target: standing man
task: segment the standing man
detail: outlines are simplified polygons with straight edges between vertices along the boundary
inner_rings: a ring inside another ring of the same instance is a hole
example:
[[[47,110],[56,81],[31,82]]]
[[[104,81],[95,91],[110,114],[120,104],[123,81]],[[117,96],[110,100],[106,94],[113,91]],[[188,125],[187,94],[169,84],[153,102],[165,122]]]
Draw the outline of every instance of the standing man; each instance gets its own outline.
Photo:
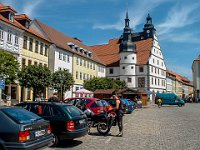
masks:
[[[123,108],[122,104],[123,105],[120,100],[116,95],[113,95],[113,100],[115,100],[116,104],[115,108],[114,106],[113,109],[116,113],[116,120],[118,124],[119,130],[119,134],[116,136],[122,137],[123,135],[123,113],[122,106]]]

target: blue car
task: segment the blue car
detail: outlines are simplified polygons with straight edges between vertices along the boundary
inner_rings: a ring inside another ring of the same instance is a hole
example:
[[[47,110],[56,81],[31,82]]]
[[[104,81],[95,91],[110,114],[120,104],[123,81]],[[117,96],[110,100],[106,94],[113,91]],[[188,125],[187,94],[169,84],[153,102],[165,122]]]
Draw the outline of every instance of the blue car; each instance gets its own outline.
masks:
[[[122,100],[124,104],[125,102],[126,107],[126,111],[125,112],[129,114],[131,114],[134,109],[133,108],[133,104],[130,99],[120,98],[121,102]]]

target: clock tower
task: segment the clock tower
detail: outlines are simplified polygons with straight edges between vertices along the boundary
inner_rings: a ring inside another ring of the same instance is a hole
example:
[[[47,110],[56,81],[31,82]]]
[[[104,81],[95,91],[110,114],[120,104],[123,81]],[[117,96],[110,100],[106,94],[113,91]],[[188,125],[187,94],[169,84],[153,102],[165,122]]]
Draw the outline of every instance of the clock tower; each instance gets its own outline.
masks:
[[[153,38],[156,31],[156,28],[155,30],[154,26],[152,22],[152,19],[149,13],[148,16],[146,18],[146,24],[145,24],[143,29],[144,31],[144,37],[147,38]]]

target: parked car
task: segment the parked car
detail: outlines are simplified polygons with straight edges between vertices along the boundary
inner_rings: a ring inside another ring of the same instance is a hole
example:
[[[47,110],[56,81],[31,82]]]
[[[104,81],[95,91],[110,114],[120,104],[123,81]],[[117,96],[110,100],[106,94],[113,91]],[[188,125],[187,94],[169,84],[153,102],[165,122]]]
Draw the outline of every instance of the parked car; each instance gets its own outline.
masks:
[[[159,97],[162,101],[161,105],[178,105],[180,107],[185,105],[185,104],[184,100],[183,100],[174,93],[157,93],[156,95],[155,102],[157,105],[157,101]]]
[[[104,113],[104,109],[100,99],[94,98],[68,98],[64,100],[64,103],[69,104],[71,104],[79,108],[82,108],[82,106],[86,105],[86,108],[89,108],[91,110],[96,114],[94,115],[100,115],[98,114]]]
[[[42,117],[46,120],[50,121],[51,128],[54,135],[54,143],[55,147],[61,140],[72,139],[80,137],[86,135],[88,130],[87,121],[87,117],[81,110],[76,107],[72,105],[60,103],[50,102],[25,102],[23,103],[17,104],[17,106],[20,106]]]
[[[107,98],[103,98],[103,100],[107,101],[113,108],[114,106],[115,108],[116,104],[115,100]],[[120,99],[122,103],[122,105],[124,109],[123,108],[125,114],[127,109],[126,102],[125,101]]]
[[[131,114],[132,113],[134,109],[133,106],[133,101],[132,103],[130,99],[122,98],[120,98],[120,100],[124,101],[126,105],[126,113]]]
[[[106,101],[105,100],[101,100],[102,104],[104,108],[104,111],[107,112],[111,110],[112,110],[113,107],[110,105],[112,104],[110,104]]]
[[[48,121],[47,121],[35,114],[26,110],[21,108],[7,107],[0,107],[0,149],[3,150],[17,150],[24,149],[22,150],[36,149],[44,147],[52,144],[53,142],[53,134],[51,134],[51,129]]]

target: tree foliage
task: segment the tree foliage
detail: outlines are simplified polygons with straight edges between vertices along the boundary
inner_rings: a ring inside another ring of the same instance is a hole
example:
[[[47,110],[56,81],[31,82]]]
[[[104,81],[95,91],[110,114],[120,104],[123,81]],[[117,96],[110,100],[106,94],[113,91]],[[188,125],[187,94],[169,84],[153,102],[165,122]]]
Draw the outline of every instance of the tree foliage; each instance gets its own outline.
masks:
[[[50,70],[46,67],[44,67],[40,65],[39,66],[33,65],[29,65],[31,66],[27,66],[21,70],[18,74],[19,80],[21,86],[26,86],[24,87],[33,89],[34,96],[35,98],[35,94],[38,94],[44,90],[45,88],[50,86],[51,84],[51,74]]]
[[[9,53],[5,51],[1,50],[0,51],[0,77],[1,79],[4,78],[8,81],[6,82],[13,81],[16,79],[17,79],[17,74],[19,70],[19,64],[16,58],[16,57]]]
[[[60,70],[55,72],[52,74],[52,84],[51,86],[55,89],[60,93],[61,93],[61,100],[63,96],[63,92],[67,92],[65,91],[70,90],[70,87],[74,84],[74,80],[73,79],[72,74],[67,71],[63,70],[64,71]]]
[[[126,87],[126,83],[125,81],[115,80],[108,78],[98,78],[96,77],[90,80],[85,80],[84,83],[84,88],[91,91],[95,91],[97,89],[115,89],[115,90],[124,88]]]

